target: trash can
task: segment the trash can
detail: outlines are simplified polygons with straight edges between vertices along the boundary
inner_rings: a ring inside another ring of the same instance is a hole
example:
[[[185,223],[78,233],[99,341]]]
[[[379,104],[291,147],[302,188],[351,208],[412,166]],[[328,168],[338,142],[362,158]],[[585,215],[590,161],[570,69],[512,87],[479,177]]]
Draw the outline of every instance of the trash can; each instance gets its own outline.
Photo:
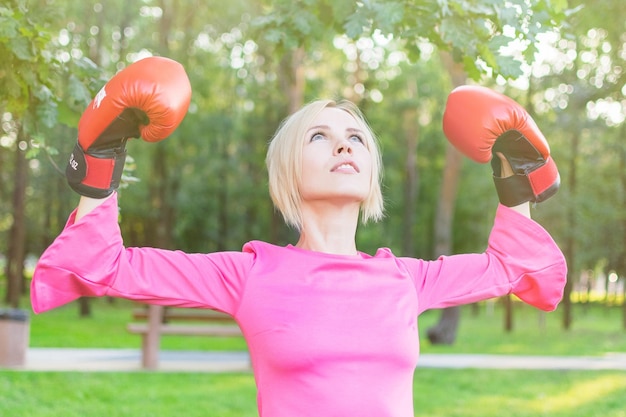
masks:
[[[29,315],[26,310],[16,309],[0,309],[0,368],[5,367],[21,367],[25,365],[26,359],[26,354],[29,343]]]

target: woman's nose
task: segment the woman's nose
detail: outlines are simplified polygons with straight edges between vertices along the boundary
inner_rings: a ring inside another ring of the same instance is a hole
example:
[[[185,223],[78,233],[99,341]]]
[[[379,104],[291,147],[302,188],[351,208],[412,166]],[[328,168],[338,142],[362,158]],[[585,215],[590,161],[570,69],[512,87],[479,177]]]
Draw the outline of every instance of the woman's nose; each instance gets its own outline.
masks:
[[[343,153],[352,154],[353,150],[351,143],[347,140],[344,139],[339,141],[336,146],[335,151],[336,154],[339,155]]]

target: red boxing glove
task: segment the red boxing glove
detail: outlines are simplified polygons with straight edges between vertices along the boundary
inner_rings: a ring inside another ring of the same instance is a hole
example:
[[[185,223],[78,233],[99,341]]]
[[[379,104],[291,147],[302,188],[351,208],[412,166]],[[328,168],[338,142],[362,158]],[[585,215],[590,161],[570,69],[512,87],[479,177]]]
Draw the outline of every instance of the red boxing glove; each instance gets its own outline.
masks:
[[[162,57],[149,57],[133,63],[115,75],[99,92],[81,116],[78,127],[78,140],[66,168],[66,175],[69,185],[79,194],[94,198],[104,198],[117,189],[122,175],[126,154],[125,144],[128,139],[140,137],[149,142],[156,142],[166,138],[179,126],[187,111],[191,97],[191,86],[185,70],[178,62]]]
[[[495,186],[501,203],[510,207],[527,202],[541,202],[554,195],[559,188],[560,178],[556,165],[550,155],[550,150],[547,142],[530,115],[520,105],[510,98],[485,87],[475,86],[462,86],[453,90],[448,98],[443,118],[443,130],[449,141],[460,151],[468,157],[480,163],[491,162]],[[514,175],[507,177],[501,177],[501,161],[494,153],[502,153],[512,167]]]

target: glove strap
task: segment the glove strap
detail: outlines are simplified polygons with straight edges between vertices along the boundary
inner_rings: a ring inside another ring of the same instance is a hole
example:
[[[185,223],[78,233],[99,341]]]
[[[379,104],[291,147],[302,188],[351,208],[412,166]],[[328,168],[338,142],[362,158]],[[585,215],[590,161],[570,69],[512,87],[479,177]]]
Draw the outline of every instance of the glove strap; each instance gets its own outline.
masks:
[[[525,175],[516,174],[505,178],[493,176],[494,183],[499,199],[500,203],[508,207],[516,206],[525,202],[532,201],[534,200],[534,195],[528,181],[528,177]]]
[[[528,180],[535,196],[535,202],[541,202],[551,197],[557,192],[560,185],[560,176],[554,160],[549,155],[548,157],[543,165],[528,174]]]
[[[493,176],[495,186],[500,202],[504,205],[510,207],[516,206],[525,202],[541,202],[553,196],[558,190],[560,183],[560,179],[556,165],[551,157],[548,157],[543,164],[533,171],[525,174],[516,174],[505,178]]]
[[[93,198],[105,198],[114,192],[119,186],[127,153],[123,142],[120,147],[98,152],[97,156],[85,154],[79,143],[77,143],[70,157],[66,170],[66,176],[68,183],[72,189],[81,195]]]

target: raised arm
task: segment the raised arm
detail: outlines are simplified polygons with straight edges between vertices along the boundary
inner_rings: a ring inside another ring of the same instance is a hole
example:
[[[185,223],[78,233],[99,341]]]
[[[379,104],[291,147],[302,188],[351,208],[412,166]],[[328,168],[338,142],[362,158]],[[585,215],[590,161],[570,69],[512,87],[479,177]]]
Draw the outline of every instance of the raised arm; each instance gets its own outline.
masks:
[[[84,196],[81,196],[78,205],[76,209],[75,221],[79,221],[83,217],[105,202],[110,196],[101,199],[97,199]]]
[[[78,138],[65,170],[68,183],[81,197],[73,219],[74,224],[110,199],[119,185],[126,157],[126,141],[131,138],[140,138],[149,142],[157,142],[169,136],[183,120],[190,102],[191,90],[189,80],[182,65],[170,59],[161,57],[151,57],[135,62],[116,74],[99,92],[82,114],[78,127]],[[36,266],[31,287],[31,298],[35,309],[42,304],[56,306],[75,298],[76,287],[67,278],[65,283],[58,275],[59,265],[67,265],[67,275],[73,277],[71,268],[76,267],[90,250],[91,239],[72,241],[69,221],[67,228],[44,253]],[[100,226],[111,229],[111,242],[104,242],[110,245],[116,243],[118,231],[116,210],[108,217],[113,220]],[[85,276],[98,273],[98,261],[86,264],[87,269],[81,271]]]
[[[519,216],[514,211],[530,219],[530,203],[542,202],[555,194],[560,186],[559,174],[546,140],[528,113],[515,101],[488,88],[476,86],[461,86],[449,95],[443,119],[443,130],[448,139],[457,149],[470,158],[481,163],[491,162],[495,187],[501,204],[498,208],[487,251],[483,254],[473,254],[444,257],[430,264],[423,283],[419,287],[422,294],[422,308],[443,307],[471,302],[512,293],[527,303],[546,310],[553,310],[561,299],[566,280],[567,266],[561,251],[548,233],[536,223]]]

